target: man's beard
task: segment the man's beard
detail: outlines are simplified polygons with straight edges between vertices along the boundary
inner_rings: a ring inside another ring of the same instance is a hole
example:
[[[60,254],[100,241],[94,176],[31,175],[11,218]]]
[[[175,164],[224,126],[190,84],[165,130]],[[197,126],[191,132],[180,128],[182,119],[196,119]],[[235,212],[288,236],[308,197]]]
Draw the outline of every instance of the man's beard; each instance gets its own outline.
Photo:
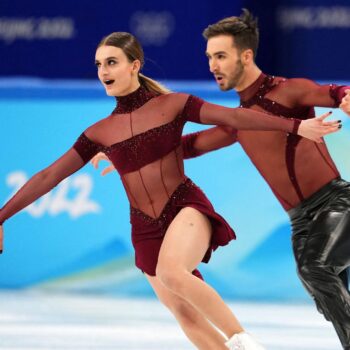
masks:
[[[239,82],[243,74],[244,68],[242,63],[240,59],[239,58],[236,62],[236,67],[233,73],[229,75],[227,81],[227,85],[219,88],[224,91],[230,90],[235,88]]]

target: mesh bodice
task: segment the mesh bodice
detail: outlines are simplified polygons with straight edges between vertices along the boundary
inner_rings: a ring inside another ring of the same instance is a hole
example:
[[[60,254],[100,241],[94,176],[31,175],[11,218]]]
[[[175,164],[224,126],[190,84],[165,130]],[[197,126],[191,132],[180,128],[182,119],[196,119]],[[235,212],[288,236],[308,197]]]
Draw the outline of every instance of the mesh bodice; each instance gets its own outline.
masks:
[[[137,103],[142,99],[145,103],[140,107],[133,102],[134,98],[121,98],[118,102],[118,106],[109,117],[89,128],[79,139],[74,147],[80,154],[84,154],[84,150],[88,144],[94,154],[99,151],[105,152],[119,173],[131,206],[154,218],[158,217],[174,191],[185,178],[183,163],[183,151],[181,145],[181,136],[184,124],[188,118],[186,103],[189,95],[173,94],[170,96],[166,95],[158,96],[153,95],[151,102],[141,96],[135,96]],[[199,99],[192,103],[192,108],[195,103],[199,104],[203,103]],[[140,95],[140,89],[135,94]],[[130,104],[135,107],[130,109]]]
[[[237,134],[237,140],[242,146],[254,164],[265,179],[285,209],[289,209],[296,206],[304,199],[308,197],[334,178],[338,177],[339,173],[328,151],[325,143],[319,144],[292,134],[278,131],[263,132],[255,131],[244,131],[240,130]],[[314,107],[306,101],[301,103],[305,91],[317,90],[318,101],[313,98],[313,105],[328,107],[335,106],[334,94],[337,87],[331,85],[321,86],[305,79],[287,79],[268,76],[262,74],[256,82],[240,93],[242,107],[251,108],[255,110],[263,111],[288,118],[294,117],[302,119],[307,119],[315,116]]]
[[[191,145],[191,138],[186,138],[183,145],[181,135],[185,122],[190,121],[206,124],[228,125],[236,129],[279,130],[296,133],[300,122],[296,120],[280,118],[241,108],[232,109],[207,103],[196,97],[180,93],[174,93],[158,96],[148,91],[142,85],[138,90],[124,97],[118,98],[118,105],[111,115],[88,128],[78,139],[72,148],[53,164],[37,174],[26,183],[19,191],[0,211],[0,223],[50,190],[65,178],[79,169],[85,164],[98,152],[105,152],[119,173],[132,207],[152,218],[158,218],[172,194],[185,178],[183,167],[183,159]]]

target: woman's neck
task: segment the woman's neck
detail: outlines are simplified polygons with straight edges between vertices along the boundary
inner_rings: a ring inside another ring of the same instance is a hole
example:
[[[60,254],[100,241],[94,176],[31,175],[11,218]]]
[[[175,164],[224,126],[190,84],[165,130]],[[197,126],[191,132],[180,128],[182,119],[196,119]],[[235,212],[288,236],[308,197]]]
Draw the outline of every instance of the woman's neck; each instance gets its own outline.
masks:
[[[156,93],[149,91],[141,84],[137,89],[126,95],[122,96],[116,96],[117,106],[113,112],[114,113],[119,114],[130,113],[144,105],[144,104],[157,95]]]

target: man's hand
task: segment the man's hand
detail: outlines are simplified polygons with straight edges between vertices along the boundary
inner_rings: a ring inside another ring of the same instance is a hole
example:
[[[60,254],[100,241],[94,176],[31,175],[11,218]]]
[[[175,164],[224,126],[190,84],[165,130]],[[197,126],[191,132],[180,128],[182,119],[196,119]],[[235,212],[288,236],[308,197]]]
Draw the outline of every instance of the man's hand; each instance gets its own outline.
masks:
[[[328,112],[318,117],[305,120],[302,121],[299,127],[298,132],[299,135],[309,139],[318,143],[323,143],[322,137],[328,134],[333,133],[337,131],[341,128],[341,121],[339,120],[326,122],[325,119],[333,112]]]
[[[95,169],[97,169],[101,160],[105,160],[111,163],[109,159],[104,153],[100,152],[91,159],[91,162]],[[102,170],[101,174],[103,176],[115,170],[115,169],[112,163],[109,166]]]
[[[339,106],[343,111],[345,113],[349,116],[350,116],[350,89],[346,90],[345,91],[346,95],[342,98],[342,101],[340,105]]]

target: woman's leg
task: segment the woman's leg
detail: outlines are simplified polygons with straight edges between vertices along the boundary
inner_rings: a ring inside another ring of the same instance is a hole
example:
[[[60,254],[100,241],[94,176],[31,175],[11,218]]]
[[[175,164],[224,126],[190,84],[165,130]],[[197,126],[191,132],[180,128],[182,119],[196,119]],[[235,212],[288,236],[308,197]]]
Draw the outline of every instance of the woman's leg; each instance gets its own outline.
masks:
[[[171,292],[155,277],[150,276],[146,274],[148,280],[155,292],[158,298],[173,314],[183,330],[192,343],[196,346],[197,349],[204,350],[227,350],[227,348],[224,344],[225,340],[223,336],[195,309],[187,301]]]
[[[199,265],[209,246],[211,238],[211,225],[207,217],[197,210],[193,208],[188,207],[181,210],[172,222],[168,229],[163,241],[158,260],[157,271],[157,276],[165,287],[169,289],[175,294],[189,302],[193,307],[225,334],[229,339],[232,335],[243,331],[242,327],[230,309],[214,289],[198,278],[192,275],[192,271]]]

